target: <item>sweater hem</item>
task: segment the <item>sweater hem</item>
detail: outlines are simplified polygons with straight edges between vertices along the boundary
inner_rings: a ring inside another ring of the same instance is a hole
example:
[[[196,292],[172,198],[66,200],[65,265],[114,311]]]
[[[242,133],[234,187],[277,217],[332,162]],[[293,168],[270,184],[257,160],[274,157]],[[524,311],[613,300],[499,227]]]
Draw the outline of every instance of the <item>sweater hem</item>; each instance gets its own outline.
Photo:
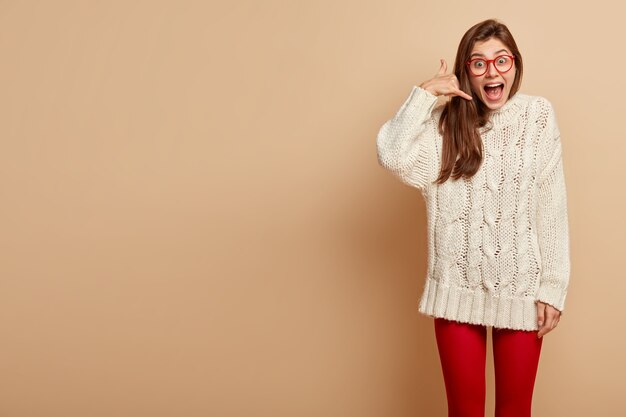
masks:
[[[538,330],[536,298],[527,297],[504,297],[491,293],[480,287],[470,289],[444,285],[432,278],[427,277],[419,304],[418,311],[423,314],[435,318],[442,318],[464,323],[484,325],[489,327],[531,331]]]

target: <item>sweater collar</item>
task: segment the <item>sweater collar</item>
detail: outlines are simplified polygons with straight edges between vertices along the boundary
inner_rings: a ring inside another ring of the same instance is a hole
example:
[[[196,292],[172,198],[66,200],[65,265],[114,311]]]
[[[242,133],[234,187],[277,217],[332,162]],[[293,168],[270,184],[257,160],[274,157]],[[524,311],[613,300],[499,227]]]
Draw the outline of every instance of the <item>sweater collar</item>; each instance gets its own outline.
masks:
[[[497,109],[491,111],[489,119],[496,125],[504,123],[512,119],[522,108],[522,99],[521,95],[518,91],[506,101],[504,105]]]

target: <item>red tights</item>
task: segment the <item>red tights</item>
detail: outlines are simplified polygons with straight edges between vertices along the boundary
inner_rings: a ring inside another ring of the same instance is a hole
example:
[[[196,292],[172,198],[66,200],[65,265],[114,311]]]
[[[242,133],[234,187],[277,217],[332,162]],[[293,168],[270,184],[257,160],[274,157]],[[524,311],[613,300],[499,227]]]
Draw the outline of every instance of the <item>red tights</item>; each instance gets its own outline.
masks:
[[[480,325],[462,323],[435,317],[435,331],[445,385],[448,405],[448,417],[484,417],[486,386],[485,376],[487,327]],[[496,391],[495,417],[530,417],[532,397],[543,338],[537,338],[537,331],[529,331],[493,328],[492,335]]]

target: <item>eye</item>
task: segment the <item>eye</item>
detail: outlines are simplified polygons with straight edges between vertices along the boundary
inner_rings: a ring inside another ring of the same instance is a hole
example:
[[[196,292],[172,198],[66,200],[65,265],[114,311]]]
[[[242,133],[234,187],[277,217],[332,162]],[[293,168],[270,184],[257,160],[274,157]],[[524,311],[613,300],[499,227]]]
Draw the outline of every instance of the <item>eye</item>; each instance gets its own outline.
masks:
[[[498,63],[503,64],[507,62],[508,61],[508,57],[499,57],[498,59]]]
[[[474,67],[479,68],[483,68],[481,67],[485,65],[485,61],[481,60],[478,60],[474,61]]]

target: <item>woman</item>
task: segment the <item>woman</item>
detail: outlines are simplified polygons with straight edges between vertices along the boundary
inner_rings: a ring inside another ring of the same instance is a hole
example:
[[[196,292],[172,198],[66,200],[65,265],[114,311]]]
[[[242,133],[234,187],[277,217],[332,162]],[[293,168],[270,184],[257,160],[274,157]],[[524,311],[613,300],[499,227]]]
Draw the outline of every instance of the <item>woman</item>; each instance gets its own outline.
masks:
[[[519,93],[523,70],[522,56],[508,28],[498,20],[490,19],[473,26],[465,33],[458,48],[453,74],[448,74],[445,59],[435,77],[413,87],[409,96],[395,115],[382,126],[377,137],[378,162],[405,183],[419,189],[426,201],[428,220],[428,271],[419,305],[419,312],[433,317],[436,337],[446,389],[449,416],[484,416],[485,402],[486,328],[492,327],[496,393],[496,416],[530,416],[533,390],[543,337],[557,326],[563,312],[570,272],[568,218],[561,141],[553,106],[546,98]],[[439,96],[451,97],[443,106],[436,106]]]

